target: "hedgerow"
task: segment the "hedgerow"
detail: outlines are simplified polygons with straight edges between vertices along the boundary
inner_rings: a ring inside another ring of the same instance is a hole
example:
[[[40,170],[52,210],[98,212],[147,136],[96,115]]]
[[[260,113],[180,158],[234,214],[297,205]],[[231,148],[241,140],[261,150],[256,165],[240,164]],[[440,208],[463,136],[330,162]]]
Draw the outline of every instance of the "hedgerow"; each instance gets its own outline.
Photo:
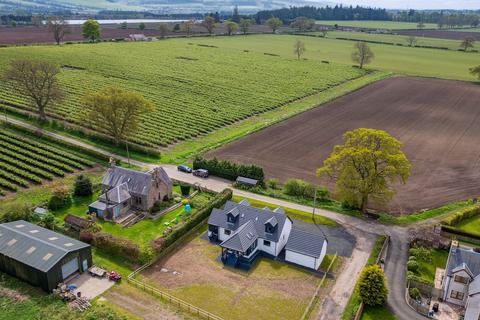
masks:
[[[205,159],[199,156],[194,158],[193,165],[193,169],[204,169],[208,170],[210,174],[230,180],[236,180],[238,176],[240,176],[257,180],[262,184],[264,180],[264,173],[262,168],[258,166],[254,165],[248,165],[236,164],[229,161],[223,160],[218,160],[217,158],[209,159]]]

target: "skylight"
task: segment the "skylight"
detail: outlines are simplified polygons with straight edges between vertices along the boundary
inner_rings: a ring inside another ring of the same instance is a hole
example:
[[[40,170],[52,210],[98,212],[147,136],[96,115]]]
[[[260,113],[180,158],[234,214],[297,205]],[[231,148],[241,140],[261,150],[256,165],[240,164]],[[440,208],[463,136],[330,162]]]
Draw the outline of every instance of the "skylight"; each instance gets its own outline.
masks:
[[[52,237],[48,238],[48,240],[53,241],[58,239],[58,237]]]
[[[53,255],[52,253],[47,253],[42,259],[45,261],[49,260]]]
[[[31,254],[36,250],[36,247],[33,246],[29,248],[26,252],[26,254],[30,255]]]
[[[66,247],[70,247],[74,245],[73,243],[67,243],[63,245]]]
[[[16,228],[22,228],[26,226],[22,224],[21,224],[15,225]]]
[[[16,239],[12,239],[6,244],[9,246],[15,245],[14,244],[18,241]]]
[[[40,230],[35,229],[28,231],[33,234],[40,232],[38,231]]]

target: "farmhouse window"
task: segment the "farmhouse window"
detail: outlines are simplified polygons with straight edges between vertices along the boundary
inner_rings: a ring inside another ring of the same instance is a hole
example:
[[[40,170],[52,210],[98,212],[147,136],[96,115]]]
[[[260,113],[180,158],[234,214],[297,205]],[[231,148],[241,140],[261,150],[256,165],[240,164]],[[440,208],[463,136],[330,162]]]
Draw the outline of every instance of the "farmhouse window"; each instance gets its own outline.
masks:
[[[271,243],[270,241],[266,240],[263,241],[264,246],[270,247]]]
[[[225,229],[224,232],[225,235],[230,235],[231,234],[231,230]]]
[[[464,293],[458,291],[452,290],[451,293],[450,297],[458,300],[463,300],[464,296]]]
[[[469,280],[467,277],[459,276],[460,275],[455,275],[454,280],[455,282],[464,284],[468,284]]]

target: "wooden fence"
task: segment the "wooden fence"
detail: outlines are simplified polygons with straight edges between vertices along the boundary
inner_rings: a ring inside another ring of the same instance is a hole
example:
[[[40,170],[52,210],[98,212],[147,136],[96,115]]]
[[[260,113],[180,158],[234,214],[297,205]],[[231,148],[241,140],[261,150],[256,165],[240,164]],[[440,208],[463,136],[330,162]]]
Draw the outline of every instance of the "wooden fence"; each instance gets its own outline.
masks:
[[[312,311],[319,294],[320,289],[326,279],[328,273],[332,267],[337,258],[337,253],[336,253],[333,258],[327,269],[321,279],[318,286],[317,287],[315,292],[300,319],[301,320],[305,320]]]

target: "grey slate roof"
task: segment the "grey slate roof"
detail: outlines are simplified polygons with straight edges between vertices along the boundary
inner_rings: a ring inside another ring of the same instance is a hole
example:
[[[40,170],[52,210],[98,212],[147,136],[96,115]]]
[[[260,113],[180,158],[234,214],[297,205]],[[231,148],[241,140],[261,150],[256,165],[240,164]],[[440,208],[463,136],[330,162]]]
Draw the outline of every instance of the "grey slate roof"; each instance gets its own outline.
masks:
[[[253,179],[245,177],[239,176],[238,176],[236,180],[237,183],[253,186],[256,186],[258,184],[258,180]]]
[[[118,186],[124,183],[127,183],[130,194],[144,195],[148,195],[154,181],[153,176],[153,172],[142,172],[134,170],[114,166],[109,168],[103,179],[102,184],[111,188]],[[164,169],[160,167],[153,169],[159,176],[162,181],[168,184],[171,184],[171,181]]]
[[[324,242],[326,241],[324,237],[320,235],[307,232],[299,229],[295,227],[293,227],[286,245],[284,249],[317,258],[320,257]]]
[[[70,252],[78,250],[90,246],[90,245],[22,220],[0,224],[0,254],[2,254],[39,270],[46,272],[56,265],[58,261]]]
[[[469,295],[472,295],[480,293],[480,275],[477,275],[474,280],[474,281],[470,283],[469,288]]]
[[[89,205],[89,207],[94,208],[98,210],[100,210],[102,211],[107,209],[107,204],[103,202],[99,201],[95,201],[95,202]],[[108,207],[110,207],[109,205]]]
[[[276,216],[273,216],[265,222],[265,224],[269,224],[273,226],[274,228],[278,223],[278,222],[276,218],[274,217]]]
[[[249,221],[241,226],[231,237],[219,245],[225,248],[230,249],[241,252],[246,252],[249,247],[258,239],[258,235],[253,221],[249,219]]]
[[[278,242],[279,237],[285,223],[288,218],[284,212],[276,212],[269,210],[252,207],[243,202],[237,203],[229,200],[225,205],[223,210],[219,209],[213,209],[209,218],[208,223],[210,225],[216,226],[234,231],[234,232],[250,220],[252,220],[259,238],[265,239],[271,241]],[[265,232],[265,222],[273,217],[276,219],[278,224],[275,232],[271,234]],[[236,223],[229,223],[227,220],[227,213],[235,208],[239,213]]]
[[[447,268],[447,275],[451,275],[458,267],[462,267],[464,263],[475,278],[477,276],[480,274],[480,253],[475,252],[471,249],[461,248],[461,247],[456,249],[456,252],[450,251]]]
[[[131,198],[129,191],[128,186],[126,182],[123,183],[109,190],[106,194],[102,194],[99,198],[102,202],[118,204],[122,203],[127,200]]]

